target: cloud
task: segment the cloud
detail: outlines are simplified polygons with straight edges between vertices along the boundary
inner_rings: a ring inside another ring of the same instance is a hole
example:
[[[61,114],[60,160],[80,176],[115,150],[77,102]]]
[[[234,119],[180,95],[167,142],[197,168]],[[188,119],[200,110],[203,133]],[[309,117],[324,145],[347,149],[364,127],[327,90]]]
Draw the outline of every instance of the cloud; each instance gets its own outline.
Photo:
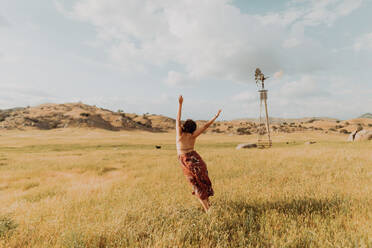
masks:
[[[187,77],[188,76],[184,74],[179,72],[173,71],[169,71],[168,74],[167,78],[165,81],[166,84],[170,86],[182,86],[190,84],[191,80],[191,79]]]
[[[258,93],[256,92],[249,91],[245,91],[233,96],[232,99],[233,101],[238,102],[242,102],[249,103],[256,102],[258,99]]]
[[[342,16],[349,14],[361,4],[361,0],[354,1],[344,0],[318,0],[295,2],[286,10],[280,13],[271,13],[263,15],[251,15],[243,13],[228,0],[222,0],[210,1],[206,0],[196,1],[181,0],[177,1],[165,0],[127,0],[123,1],[113,0],[102,1],[94,0],[78,0],[72,7],[68,15],[78,20],[90,23],[96,28],[98,41],[106,51],[111,61],[126,72],[144,73],[151,68],[159,68],[163,70],[171,65],[175,65],[182,69],[182,73],[173,69],[168,69],[168,76],[166,81],[168,85],[187,84],[189,80],[219,79],[237,82],[253,82],[252,75],[256,67],[261,67],[266,74],[271,74],[281,69],[295,73],[308,73],[326,66],[325,59],[320,55],[317,59],[310,56],[315,49],[318,54],[327,54],[326,50],[304,35],[304,27],[332,23]],[[299,49],[302,60],[298,61]],[[57,4],[58,9],[66,10]]]
[[[355,51],[368,50],[372,51],[372,33],[366,33],[357,38],[354,43],[353,47]]]
[[[296,38],[293,37],[285,40],[284,39],[283,46],[285,48],[290,48],[298,46],[298,45],[302,43]]]
[[[268,100],[270,116],[276,116],[292,118],[318,116],[324,116],[345,119],[354,118],[362,113],[368,112],[372,103],[370,96],[372,92],[370,88],[364,88],[362,82],[355,82],[355,77],[339,76],[304,75],[295,80],[284,83],[288,80],[286,77],[281,80],[281,82],[275,90],[270,90]],[[357,102],[356,97],[359,99]]]
[[[309,75],[304,75],[298,80],[289,82],[284,84],[280,90],[280,94],[285,97],[293,99],[298,98],[302,99],[307,98],[314,98],[325,97],[330,95],[328,91],[324,89],[327,88],[318,82],[319,79],[316,80],[315,78]]]
[[[0,14],[0,27],[2,26],[6,26],[4,27],[9,26],[10,26],[9,22],[2,16]]]
[[[281,70],[276,72],[275,72],[273,76],[274,79],[280,79],[283,75],[283,70]]]
[[[61,99],[48,93],[44,91],[30,88],[22,87],[11,85],[0,85],[0,109],[12,108],[16,106],[23,107],[29,105],[36,105],[48,102],[55,102]]]
[[[303,2],[306,4],[307,2],[307,8],[304,12],[304,15],[301,21],[304,25],[309,26],[314,26],[324,24],[331,26],[338,19],[349,14],[360,7],[364,0],[308,0]]]

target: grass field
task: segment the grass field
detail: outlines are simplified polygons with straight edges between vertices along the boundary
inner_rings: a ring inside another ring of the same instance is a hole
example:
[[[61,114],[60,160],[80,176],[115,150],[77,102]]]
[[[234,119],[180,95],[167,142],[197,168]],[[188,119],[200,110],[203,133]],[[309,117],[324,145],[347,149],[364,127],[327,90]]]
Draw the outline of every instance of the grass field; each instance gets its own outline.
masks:
[[[207,163],[215,194],[211,200],[213,205],[208,215],[203,212],[200,204],[191,193],[177,160],[173,133],[113,132],[79,129],[63,129],[50,131],[0,131],[0,247],[321,247],[372,247],[372,142],[346,143],[346,136],[315,133],[283,134],[274,136],[274,147],[266,150],[234,150],[237,143],[254,141],[255,136],[206,135],[201,137],[196,148]],[[309,145],[303,144],[309,140],[316,140],[317,144]],[[162,149],[156,150],[154,145],[162,145]]]

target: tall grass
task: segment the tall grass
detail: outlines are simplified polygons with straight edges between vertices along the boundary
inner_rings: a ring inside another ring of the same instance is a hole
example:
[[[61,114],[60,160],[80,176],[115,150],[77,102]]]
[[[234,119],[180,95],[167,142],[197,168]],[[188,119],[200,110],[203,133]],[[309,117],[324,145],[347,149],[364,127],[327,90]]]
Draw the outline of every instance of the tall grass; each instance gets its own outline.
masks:
[[[291,134],[287,136],[274,136],[274,148],[266,150],[235,150],[235,145],[244,141],[254,141],[254,136],[234,136],[210,135],[202,136],[196,148],[207,163],[215,194],[210,212],[205,215],[183,176],[176,157],[173,134],[162,134],[96,131],[75,129],[62,131],[3,132],[0,141],[0,159],[6,164],[0,167],[0,247],[372,247],[372,155],[372,143],[346,143],[343,136],[326,136],[315,133]],[[318,141],[313,145],[305,145],[304,141],[309,139]],[[154,145],[162,145],[162,149],[156,150]]]

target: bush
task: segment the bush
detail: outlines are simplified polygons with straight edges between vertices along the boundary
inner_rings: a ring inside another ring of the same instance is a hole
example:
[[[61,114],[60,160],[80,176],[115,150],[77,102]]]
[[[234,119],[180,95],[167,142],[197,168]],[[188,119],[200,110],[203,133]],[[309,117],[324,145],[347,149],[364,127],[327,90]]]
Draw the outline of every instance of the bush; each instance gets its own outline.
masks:
[[[238,128],[237,131],[238,134],[241,135],[250,135],[251,133],[249,129],[250,128],[245,128],[241,127],[243,128]]]
[[[338,132],[345,134],[350,134],[350,132],[345,129],[342,129]]]
[[[14,229],[18,226],[12,219],[6,216],[0,216],[0,238],[5,236],[11,232]]]
[[[306,122],[307,123],[312,123],[316,121],[316,119],[311,119]]]

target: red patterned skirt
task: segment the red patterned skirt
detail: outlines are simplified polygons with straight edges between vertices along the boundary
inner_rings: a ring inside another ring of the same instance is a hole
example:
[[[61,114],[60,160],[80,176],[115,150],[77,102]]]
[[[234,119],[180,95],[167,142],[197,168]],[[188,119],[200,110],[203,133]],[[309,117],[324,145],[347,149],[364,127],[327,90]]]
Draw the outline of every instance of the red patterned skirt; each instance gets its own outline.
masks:
[[[192,195],[193,193],[198,197],[203,200],[207,199],[210,196],[214,196],[214,191],[213,191],[211,182],[208,176],[208,172],[206,164],[195,150],[184,154],[179,155],[178,158],[182,166],[183,172],[185,176],[191,185],[193,189]]]

